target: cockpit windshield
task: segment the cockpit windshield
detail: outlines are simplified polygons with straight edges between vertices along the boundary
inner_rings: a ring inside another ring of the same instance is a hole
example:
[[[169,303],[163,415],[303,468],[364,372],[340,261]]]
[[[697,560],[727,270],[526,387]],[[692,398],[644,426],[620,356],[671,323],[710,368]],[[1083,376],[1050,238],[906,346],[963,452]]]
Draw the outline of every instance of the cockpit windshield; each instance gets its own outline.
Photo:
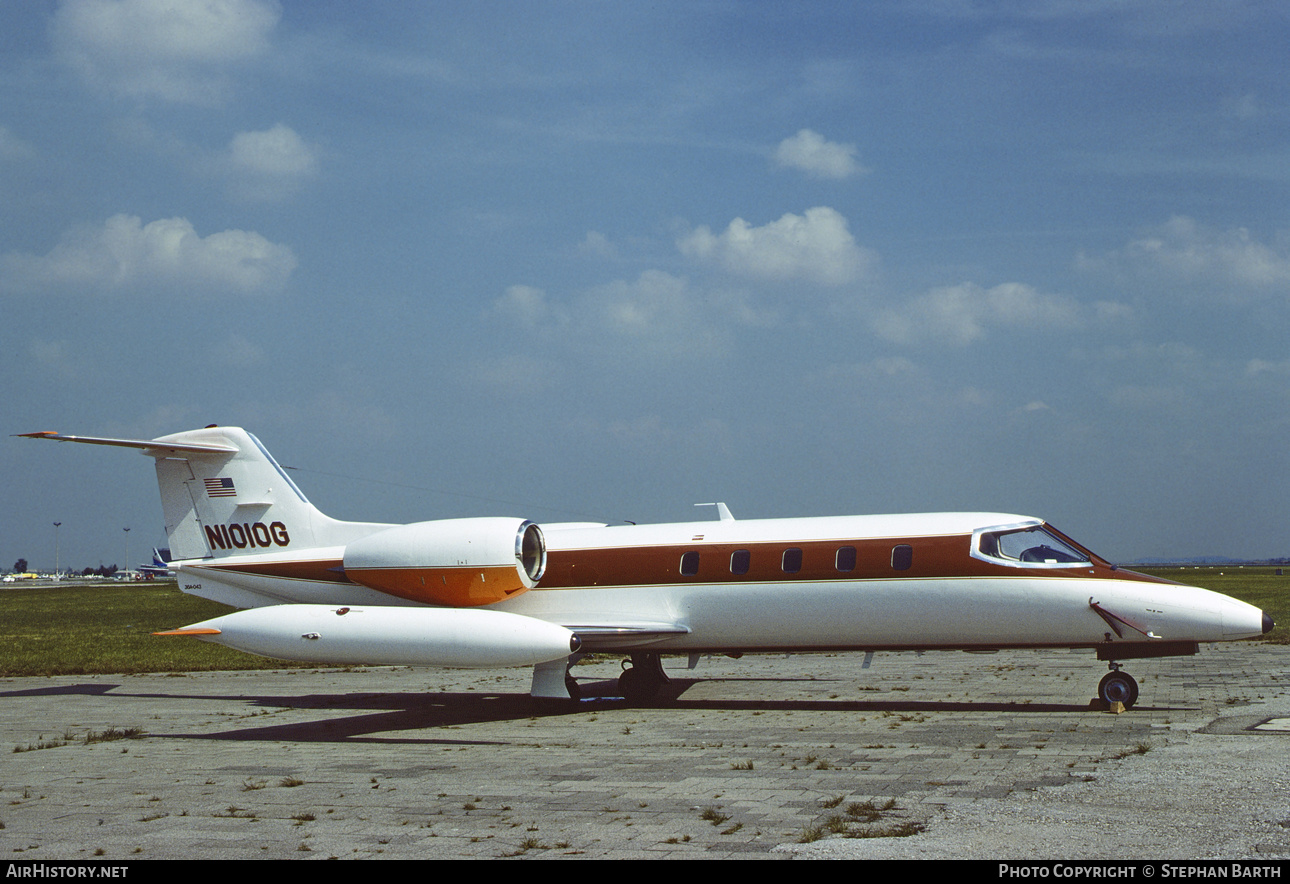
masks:
[[[973,557],[994,563],[1013,567],[1036,568],[1053,568],[1087,566],[1092,563],[1087,554],[1071,545],[1041,524],[1027,524],[983,529],[974,533],[972,552]]]

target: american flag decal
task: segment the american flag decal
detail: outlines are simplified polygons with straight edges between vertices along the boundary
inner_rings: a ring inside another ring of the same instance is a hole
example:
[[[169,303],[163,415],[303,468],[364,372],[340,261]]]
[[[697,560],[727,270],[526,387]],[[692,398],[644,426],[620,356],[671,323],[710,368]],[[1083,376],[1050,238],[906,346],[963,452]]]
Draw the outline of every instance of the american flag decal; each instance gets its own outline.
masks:
[[[236,492],[232,478],[207,478],[204,481],[209,498],[224,497],[236,497]]]

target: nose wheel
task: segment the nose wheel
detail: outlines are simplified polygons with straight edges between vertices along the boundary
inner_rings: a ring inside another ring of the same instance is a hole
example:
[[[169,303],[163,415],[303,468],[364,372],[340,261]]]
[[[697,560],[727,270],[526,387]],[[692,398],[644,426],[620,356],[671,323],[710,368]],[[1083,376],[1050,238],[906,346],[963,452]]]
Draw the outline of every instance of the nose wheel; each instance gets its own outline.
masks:
[[[1125,708],[1130,708],[1135,704],[1139,694],[1139,688],[1135,679],[1127,673],[1114,669],[1103,677],[1099,685],[1098,692],[1099,698],[1108,704],[1117,702],[1122,703]]]

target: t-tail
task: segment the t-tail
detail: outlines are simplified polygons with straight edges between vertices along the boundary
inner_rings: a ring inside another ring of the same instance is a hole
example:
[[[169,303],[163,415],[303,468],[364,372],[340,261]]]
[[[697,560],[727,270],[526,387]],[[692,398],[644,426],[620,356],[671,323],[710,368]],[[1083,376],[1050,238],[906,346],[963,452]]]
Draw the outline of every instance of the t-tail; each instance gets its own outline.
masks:
[[[280,552],[293,552],[341,545],[384,526],[338,521],[325,516],[311,504],[285,471],[254,436],[241,428],[215,426],[144,440],[61,435],[53,432],[23,434],[35,438],[134,448],[154,458],[172,561],[218,560],[234,556]]]

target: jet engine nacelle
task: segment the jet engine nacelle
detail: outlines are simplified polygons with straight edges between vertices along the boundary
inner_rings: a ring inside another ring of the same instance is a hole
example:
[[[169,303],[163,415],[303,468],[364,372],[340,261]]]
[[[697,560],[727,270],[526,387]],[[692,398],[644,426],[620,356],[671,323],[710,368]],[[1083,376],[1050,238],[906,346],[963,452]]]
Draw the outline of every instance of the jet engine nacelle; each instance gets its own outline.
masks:
[[[430,604],[464,607],[492,604],[531,589],[540,580],[546,566],[546,544],[539,526],[529,521],[511,518],[466,518],[415,523],[382,530],[346,545],[343,558],[344,571],[350,581],[402,598]]]

